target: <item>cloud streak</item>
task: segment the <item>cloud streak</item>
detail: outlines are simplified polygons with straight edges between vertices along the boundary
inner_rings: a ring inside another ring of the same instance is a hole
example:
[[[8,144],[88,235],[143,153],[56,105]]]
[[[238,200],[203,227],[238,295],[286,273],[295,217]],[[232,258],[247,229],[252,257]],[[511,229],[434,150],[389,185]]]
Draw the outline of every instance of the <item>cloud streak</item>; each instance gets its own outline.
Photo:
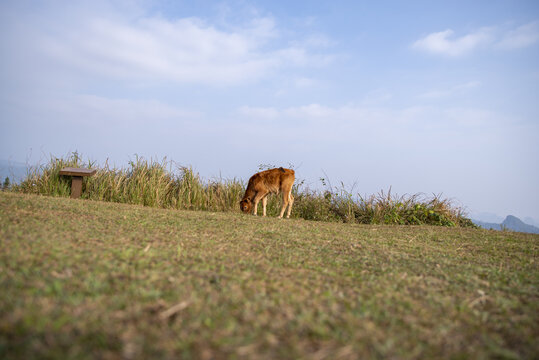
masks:
[[[444,31],[432,33],[416,41],[412,46],[415,49],[435,54],[440,54],[455,57],[463,55],[472,51],[492,41],[491,30],[484,28],[460,37],[454,37],[454,31],[450,29]]]
[[[530,46],[531,46],[539,41],[539,21],[535,21],[521,26],[504,34],[500,41],[496,44],[499,48],[508,50],[524,48]]]
[[[535,21],[518,27],[513,29],[503,29],[500,27],[484,27],[458,37],[452,29],[447,29],[443,31],[431,33],[419,39],[412,44],[412,48],[421,51],[438,55],[443,55],[451,57],[460,57],[471,53],[481,48],[490,48],[507,50],[511,50],[523,48],[531,46],[539,41],[539,22]]]

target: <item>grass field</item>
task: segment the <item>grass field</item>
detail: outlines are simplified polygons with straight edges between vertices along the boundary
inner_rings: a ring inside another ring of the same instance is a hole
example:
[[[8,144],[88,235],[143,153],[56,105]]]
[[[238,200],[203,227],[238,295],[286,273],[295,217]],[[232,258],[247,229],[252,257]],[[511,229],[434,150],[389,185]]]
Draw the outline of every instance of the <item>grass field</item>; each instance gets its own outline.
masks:
[[[135,359],[306,358],[312,359],[393,358],[475,358],[537,358],[539,353],[539,235],[450,227],[362,225],[255,217],[229,212],[205,212],[150,208],[141,206],[0,192],[0,359],[65,358]]]

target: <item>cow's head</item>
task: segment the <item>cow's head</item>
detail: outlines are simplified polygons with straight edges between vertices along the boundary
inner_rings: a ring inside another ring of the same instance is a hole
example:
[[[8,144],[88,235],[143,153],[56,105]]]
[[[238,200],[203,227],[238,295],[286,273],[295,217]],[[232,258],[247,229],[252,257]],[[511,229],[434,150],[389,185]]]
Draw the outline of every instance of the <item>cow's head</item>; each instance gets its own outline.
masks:
[[[249,213],[250,212],[252,207],[251,200],[249,197],[244,199],[240,202],[240,207],[241,211],[245,213]]]

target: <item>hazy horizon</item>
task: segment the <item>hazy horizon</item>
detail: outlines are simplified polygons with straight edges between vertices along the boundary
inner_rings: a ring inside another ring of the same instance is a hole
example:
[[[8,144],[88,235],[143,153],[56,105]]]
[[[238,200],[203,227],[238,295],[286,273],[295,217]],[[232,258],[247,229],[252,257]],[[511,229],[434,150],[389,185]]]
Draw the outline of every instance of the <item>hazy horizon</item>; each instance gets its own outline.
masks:
[[[84,158],[124,167],[136,154],[147,158],[172,160],[183,165],[190,165],[206,179],[216,177],[248,179],[262,164],[295,165],[300,178],[315,188],[323,177],[363,195],[391,189],[395,194],[441,194],[456,201],[473,213],[492,217],[512,215],[539,223],[539,169],[536,165],[539,153],[539,5],[537,1],[454,1],[449,4],[423,1],[373,3],[360,1],[200,1],[194,2],[97,0],[72,2],[3,1],[0,5],[0,69],[3,81],[0,87],[0,159],[32,164],[78,151]]]

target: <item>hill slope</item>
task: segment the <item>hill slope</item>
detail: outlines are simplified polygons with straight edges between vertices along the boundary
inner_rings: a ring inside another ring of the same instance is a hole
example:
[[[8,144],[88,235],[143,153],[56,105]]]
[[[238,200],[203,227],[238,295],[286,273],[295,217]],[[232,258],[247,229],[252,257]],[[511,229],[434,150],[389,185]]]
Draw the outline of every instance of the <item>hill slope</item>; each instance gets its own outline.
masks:
[[[538,353],[539,276],[536,261],[539,248],[539,235],[457,228],[355,225],[255,217],[238,214],[164,210],[116,204],[0,192],[0,285],[4,295],[0,297],[0,358],[228,358],[350,358],[383,357],[412,358],[454,357],[471,358],[497,357],[532,358]]]

